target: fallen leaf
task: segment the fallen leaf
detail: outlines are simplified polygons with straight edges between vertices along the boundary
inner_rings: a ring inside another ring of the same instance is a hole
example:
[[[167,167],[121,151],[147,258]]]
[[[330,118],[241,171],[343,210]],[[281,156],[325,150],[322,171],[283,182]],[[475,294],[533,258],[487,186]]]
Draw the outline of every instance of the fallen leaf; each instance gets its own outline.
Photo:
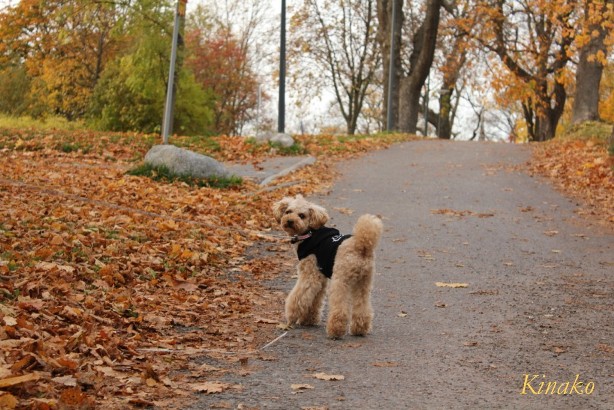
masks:
[[[213,382],[207,382],[195,384],[190,385],[191,389],[198,392],[208,394],[212,394],[221,393],[226,390],[232,387],[232,385],[225,383],[215,381]]]
[[[128,403],[133,405],[133,406],[141,408],[154,407],[155,405],[154,401],[147,400],[143,398],[137,397],[128,400]]]
[[[600,343],[596,345],[597,349],[603,352],[608,353],[614,353],[614,347],[604,343]]]
[[[396,315],[399,317],[406,317],[408,315],[407,312],[403,311],[401,311]]]
[[[31,373],[26,375],[11,377],[0,380],[0,388],[3,388],[20,384],[32,381],[40,380],[41,376],[39,373]]]
[[[270,319],[258,317],[257,319],[256,317],[256,323],[271,324],[279,324],[279,321],[274,319]]]
[[[467,288],[469,284],[465,283],[451,283],[439,282],[435,282],[435,284],[437,287],[441,287],[460,288]]]
[[[439,301],[438,300],[435,304],[436,307],[441,308],[445,308],[447,305],[443,302]]]
[[[50,244],[52,245],[59,246],[57,245],[62,245],[64,241],[63,242],[63,238],[59,235],[56,235],[51,239]]]
[[[473,347],[478,345],[478,342],[476,341],[467,341],[463,343],[463,345],[469,347]]]
[[[72,387],[76,387],[77,383],[77,379],[75,379],[72,375],[68,375],[66,376],[57,377],[50,379],[54,382],[66,386]]]
[[[317,373],[312,375],[314,377],[321,380],[332,381],[344,380],[346,378],[342,375],[331,375],[323,373]]]
[[[551,230],[549,231],[543,231],[544,235],[552,237],[553,236],[557,235],[560,232],[556,230]]]
[[[292,383],[291,388],[296,391],[300,391],[309,389],[313,389],[315,388],[311,385],[307,384],[293,384]]]
[[[333,209],[345,215],[352,215],[354,211],[348,208],[337,207],[333,208]]]
[[[7,392],[0,392],[0,409],[4,409],[9,410],[15,409],[18,403],[17,399],[11,394]]]
[[[396,362],[391,361],[387,361],[385,362],[377,362],[371,363],[372,366],[377,367],[397,367],[400,365]]]

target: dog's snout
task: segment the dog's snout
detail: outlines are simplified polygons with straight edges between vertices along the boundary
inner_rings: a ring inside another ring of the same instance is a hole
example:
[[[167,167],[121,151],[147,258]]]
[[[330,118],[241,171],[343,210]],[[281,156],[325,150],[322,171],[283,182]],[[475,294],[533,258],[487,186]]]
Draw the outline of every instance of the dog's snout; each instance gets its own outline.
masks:
[[[293,220],[292,220],[287,220],[286,222],[286,226],[291,228],[292,226],[293,228],[294,222]]]

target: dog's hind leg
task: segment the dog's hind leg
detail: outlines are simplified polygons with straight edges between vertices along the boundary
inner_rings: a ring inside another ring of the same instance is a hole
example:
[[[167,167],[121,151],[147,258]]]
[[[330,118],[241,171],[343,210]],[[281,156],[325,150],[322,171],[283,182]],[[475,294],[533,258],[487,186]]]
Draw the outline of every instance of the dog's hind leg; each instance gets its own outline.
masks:
[[[327,334],[329,338],[338,339],[342,337],[346,334],[348,325],[351,307],[350,303],[351,291],[349,286],[344,280],[340,279],[333,274],[329,295],[329,314],[327,324]]]
[[[353,287],[352,292],[353,303],[352,310],[352,317],[350,327],[350,334],[357,336],[363,336],[370,332],[373,318],[373,312],[370,295],[371,291],[371,275],[369,275],[362,280],[361,280]]]

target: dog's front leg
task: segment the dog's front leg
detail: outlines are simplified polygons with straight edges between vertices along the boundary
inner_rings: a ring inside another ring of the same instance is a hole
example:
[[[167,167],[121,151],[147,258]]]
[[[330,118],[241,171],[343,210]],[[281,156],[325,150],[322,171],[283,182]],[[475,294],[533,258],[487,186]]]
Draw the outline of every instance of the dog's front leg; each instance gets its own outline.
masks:
[[[315,325],[319,323],[326,282],[326,278],[318,271],[315,256],[311,256],[300,261],[298,267],[298,279],[294,287],[288,296],[285,303],[286,318],[289,325],[297,324],[304,325]]]

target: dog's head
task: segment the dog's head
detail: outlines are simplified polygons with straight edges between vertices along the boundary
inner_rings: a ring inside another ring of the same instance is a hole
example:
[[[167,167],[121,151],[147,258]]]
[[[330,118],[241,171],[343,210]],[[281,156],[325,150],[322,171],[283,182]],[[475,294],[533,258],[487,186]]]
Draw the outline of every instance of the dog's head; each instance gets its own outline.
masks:
[[[306,200],[299,194],[293,198],[287,196],[273,205],[273,214],[278,223],[280,223],[284,231],[291,236],[296,235],[301,235],[309,231],[318,229],[325,225],[329,218],[328,214],[324,208],[315,204],[311,203]]]

